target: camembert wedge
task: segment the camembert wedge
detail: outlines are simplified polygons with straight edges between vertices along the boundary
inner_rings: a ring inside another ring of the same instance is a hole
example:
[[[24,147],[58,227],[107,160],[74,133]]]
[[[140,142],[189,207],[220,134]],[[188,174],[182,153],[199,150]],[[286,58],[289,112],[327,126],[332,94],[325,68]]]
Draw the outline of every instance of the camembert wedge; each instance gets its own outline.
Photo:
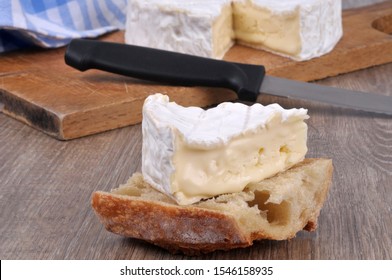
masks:
[[[222,194],[242,191],[250,183],[254,183],[273,176],[289,168],[303,160],[307,151],[307,126],[305,121],[308,117],[306,109],[294,109],[286,110],[277,104],[266,105],[256,104],[249,106],[239,103],[223,103],[214,108],[207,110],[196,107],[183,107],[173,102],[169,102],[169,97],[159,94],[154,94],[146,99],[143,108],[143,120],[142,124],[143,138],[142,161],[142,171],[144,179],[155,188],[173,198],[181,205],[191,204],[207,198]]]

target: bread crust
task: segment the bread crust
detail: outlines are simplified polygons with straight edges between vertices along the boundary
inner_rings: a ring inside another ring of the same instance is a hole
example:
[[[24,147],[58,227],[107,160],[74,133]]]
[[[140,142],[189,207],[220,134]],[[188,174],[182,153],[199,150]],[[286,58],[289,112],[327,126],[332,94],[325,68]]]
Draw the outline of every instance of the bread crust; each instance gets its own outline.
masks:
[[[92,199],[92,205],[107,230],[120,235],[141,239],[165,248],[174,253],[180,251],[190,254],[198,252],[208,252],[220,249],[228,249],[238,247],[245,247],[251,245],[251,240],[241,232],[234,218],[228,214],[223,214],[217,211],[196,208],[194,207],[183,207],[150,201],[142,201],[134,200],[130,197],[102,192],[94,192]]]
[[[314,203],[310,208],[302,209],[301,214],[295,222],[296,226],[289,230],[285,236],[275,235],[262,228],[252,232],[246,232],[237,217],[228,211],[201,208],[197,205],[180,206],[173,203],[136,196],[96,191],[92,196],[92,206],[100,220],[108,231],[124,236],[144,240],[164,248],[173,253],[181,252],[187,255],[194,255],[211,252],[217,250],[227,250],[251,246],[255,240],[266,239],[280,240],[293,238],[298,231],[302,229],[313,232],[317,227],[317,221],[319,214],[327,195],[331,182],[333,169],[331,160],[321,159],[307,159],[286,172],[296,173],[312,165],[319,165],[321,169],[322,183],[318,184],[313,199]],[[276,176],[286,176],[285,173]]]

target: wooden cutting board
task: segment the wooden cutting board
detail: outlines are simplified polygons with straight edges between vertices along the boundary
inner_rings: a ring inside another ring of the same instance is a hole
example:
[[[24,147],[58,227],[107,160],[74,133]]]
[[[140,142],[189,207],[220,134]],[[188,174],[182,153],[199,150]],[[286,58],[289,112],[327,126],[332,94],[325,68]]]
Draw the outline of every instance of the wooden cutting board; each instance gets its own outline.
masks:
[[[64,48],[55,50],[20,52],[0,55],[0,107],[3,113],[22,121],[60,140],[72,139],[138,123],[141,121],[141,111],[144,100],[148,95],[159,92],[169,95],[171,99],[183,105],[206,106],[237,98],[234,93],[224,89],[173,87],[154,84],[112,74],[93,70],[82,73],[67,66],[64,62]],[[265,65],[269,75],[305,81],[312,81],[377,65],[392,62],[392,10],[392,0],[381,4],[345,11],[343,17],[344,37],[332,52],[322,57],[304,62],[297,62],[262,51],[236,45],[225,55],[225,60],[239,62]],[[123,42],[123,32],[118,32],[101,39],[109,41]]]

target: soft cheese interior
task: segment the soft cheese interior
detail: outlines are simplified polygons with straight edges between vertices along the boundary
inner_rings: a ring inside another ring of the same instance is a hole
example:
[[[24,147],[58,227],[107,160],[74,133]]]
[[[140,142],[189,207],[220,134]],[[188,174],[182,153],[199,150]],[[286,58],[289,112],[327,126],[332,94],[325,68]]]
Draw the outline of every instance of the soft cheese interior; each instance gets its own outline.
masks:
[[[307,126],[304,120],[308,118],[306,109],[294,109],[286,110],[276,104],[265,106],[258,104],[248,106],[238,103],[223,103],[214,108],[207,110],[195,107],[183,107],[169,101],[168,97],[157,93],[147,98],[143,108],[143,151],[142,170],[145,180],[159,190],[174,198],[181,205],[194,203],[202,199],[226,193],[242,191],[249,183],[261,181],[291,167],[295,164],[303,160],[307,151]]]
[[[341,0],[282,0],[278,1],[272,0],[238,0],[233,2],[234,26],[235,36],[239,43],[253,47],[267,50],[271,52],[290,57],[296,60],[306,60],[320,56],[331,51],[342,36],[342,32]]]
[[[264,3],[269,1],[258,1],[262,3],[256,3],[257,1],[238,1],[233,4],[234,10],[234,24],[235,36],[240,44],[246,45],[258,48],[262,48],[274,52],[284,54],[288,56],[297,57],[301,54],[302,49],[301,34],[301,19],[299,6],[290,7],[290,5],[282,5],[279,14],[274,8],[270,7]]]

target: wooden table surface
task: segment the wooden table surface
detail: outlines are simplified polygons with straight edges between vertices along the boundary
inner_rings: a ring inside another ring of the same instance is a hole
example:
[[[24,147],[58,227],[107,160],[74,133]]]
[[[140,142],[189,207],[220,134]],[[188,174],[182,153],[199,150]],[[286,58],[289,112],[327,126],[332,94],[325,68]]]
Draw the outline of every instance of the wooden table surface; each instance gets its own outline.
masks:
[[[141,126],[136,125],[66,142],[59,141],[0,113],[0,259],[190,259],[182,255],[171,255],[164,250],[144,242],[115,235],[106,231],[98,220],[90,206],[91,193],[97,190],[109,190],[116,187],[141,168]],[[327,157],[333,159],[335,169],[332,188],[319,218],[319,228],[313,233],[301,232],[291,241],[259,241],[249,248],[208,254],[195,259],[392,259],[392,118],[333,107],[317,103],[287,100],[280,98],[264,96],[259,101],[263,103],[279,102],[283,107],[304,107],[309,109],[309,148],[308,157]],[[316,82],[322,84],[392,96],[392,63]]]
[[[0,259],[183,259],[183,255],[172,255],[159,248],[140,241],[124,238],[107,232],[99,222],[90,206],[90,197],[94,190],[109,190],[125,182],[130,175],[141,168],[141,127],[138,125],[66,142],[58,141],[0,113]],[[319,218],[319,228],[315,233],[300,232],[296,238],[290,241],[260,241],[250,248],[210,254],[200,257],[209,259],[392,259],[392,119],[345,109],[341,109],[315,103],[292,101],[271,97],[262,97],[262,103],[279,102],[285,107],[305,107],[309,109],[309,157],[328,157],[333,159],[335,169],[332,189]],[[378,93],[392,96],[392,63],[320,81],[322,84]]]

